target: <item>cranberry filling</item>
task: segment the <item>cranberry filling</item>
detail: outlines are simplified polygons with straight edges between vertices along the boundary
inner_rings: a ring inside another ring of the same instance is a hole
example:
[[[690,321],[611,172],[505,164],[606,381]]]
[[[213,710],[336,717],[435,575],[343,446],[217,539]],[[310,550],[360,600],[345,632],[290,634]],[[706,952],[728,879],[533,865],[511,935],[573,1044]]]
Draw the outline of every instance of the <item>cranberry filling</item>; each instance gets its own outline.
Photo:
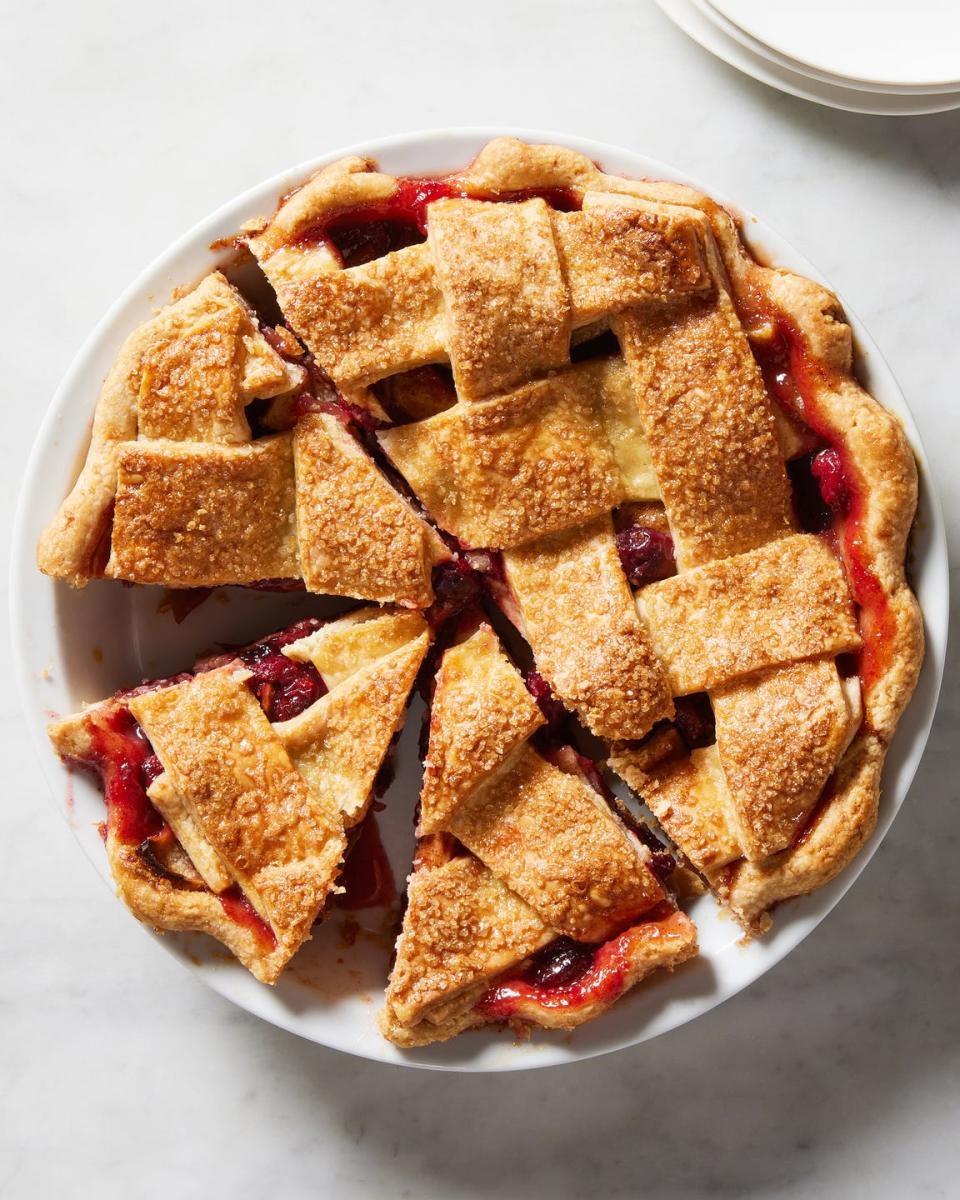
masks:
[[[92,746],[88,761],[99,771],[102,778],[110,832],[124,844],[139,844],[161,833],[166,825],[146,796],[146,788],[156,776],[154,764],[159,765],[145,734],[128,709],[121,707],[108,714],[97,713],[88,723]]]
[[[364,264],[389,253],[423,241],[424,237],[416,222],[408,222],[402,218],[388,219],[371,219],[358,222],[355,215],[332,221],[325,231],[326,239],[338,252],[343,267],[348,268]]]
[[[566,938],[559,938],[534,956],[531,966],[523,974],[501,980],[489,989],[477,1006],[477,1011],[489,1020],[504,1020],[514,1016],[523,1001],[533,1002],[546,1009],[575,1009],[591,1003],[606,1003],[615,1000],[622,993],[631,961],[631,953],[636,935],[645,936],[651,926],[669,922],[677,913],[670,901],[663,901],[645,915],[640,922],[599,946],[578,943]],[[541,973],[546,977],[541,983],[536,976]]]
[[[283,578],[269,578],[255,581],[242,585],[248,589],[272,592],[284,592],[305,591],[305,585],[301,579]]]
[[[616,544],[623,568],[631,584],[636,588],[657,580],[664,579],[676,574],[673,540],[670,535],[647,526],[632,525],[616,534]]]
[[[547,1009],[575,1009],[592,1002],[602,1003],[614,1000],[622,990],[627,968],[628,932],[599,947],[589,946],[570,941],[568,956],[561,947],[556,962],[556,974],[550,977],[552,952],[556,942],[545,948],[547,956],[542,969],[549,978],[542,984],[524,975],[504,980],[489,989],[477,1006],[479,1013],[491,1020],[503,1020],[515,1015],[522,1001],[533,1002]],[[569,971],[569,979],[562,979]]]
[[[387,253],[424,241],[426,234],[427,206],[435,200],[464,194],[453,182],[443,179],[400,179],[393,195],[386,200],[354,206],[322,219],[304,232],[299,239],[300,244],[316,244],[324,242],[339,255],[345,267],[356,266]]]
[[[391,866],[382,843],[377,820],[371,812],[352,834],[339,882],[345,888],[344,892],[335,896],[333,902],[338,907],[350,910],[387,906],[396,898],[396,886]]]
[[[325,244],[338,255],[344,267],[354,267],[394,251],[422,242],[427,236],[428,206],[436,200],[447,198],[467,198],[470,194],[453,178],[429,179],[403,178],[398,180],[394,194],[385,200],[353,206],[323,218],[304,231],[298,239],[300,245]],[[473,199],[517,202],[540,197],[557,211],[574,211],[580,209],[580,200],[571,189],[559,188],[528,189],[496,194],[473,194]]]
[[[234,885],[217,896],[227,916],[236,923],[249,929],[264,948],[272,950],[277,946],[276,936],[268,924],[262,920],[238,886]]]
[[[675,721],[689,749],[701,748],[716,742],[715,722],[712,707],[705,692],[675,699]]]
[[[466,557],[462,555],[439,564],[433,569],[432,582],[435,597],[434,602],[425,612],[426,619],[435,630],[479,601],[483,590],[482,577]]]
[[[559,735],[566,722],[567,713],[563,704],[554,694],[549,684],[543,676],[535,670],[531,669],[526,673],[525,680],[526,687],[536,702],[547,722],[547,726],[539,732],[547,732],[554,735]]]
[[[144,789],[148,789],[153,782],[162,774],[164,769],[159,759],[156,754],[152,753],[141,763],[141,776],[143,783]]]
[[[308,412],[324,412],[334,416],[349,428],[353,426],[366,433],[373,433],[388,426],[388,422],[383,421],[370,411],[345,399],[334,390],[331,395],[324,390],[318,393],[310,388],[299,393],[292,402],[290,411],[291,418],[295,421]]]
[[[239,657],[253,674],[248,683],[272,723],[289,720],[298,715],[326,693],[327,689],[321,676],[312,663],[303,663],[292,660],[281,653],[281,646],[298,639],[291,638],[280,643],[274,637],[240,652]]]
[[[561,936],[535,954],[530,965],[522,976],[523,980],[538,988],[546,990],[567,987],[583,977],[593,964],[597,946],[576,941],[567,936]]]
[[[835,514],[844,515],[850,510],[850,495],[842,460],[838,451],[832,448],[821,451],[813,456],[810,466],[810,472],[818,484],[823,500]]]
[[[860,608],[859,617],[864,644],[858,659],[860,677],[865,689],[887,669],[896,631],[896,621],[885,589],[865,557],[862,528],[866,519],[867,499],[857,484],[857,475],[837,437],[837,430],[822,410],[819,400],[820,392],[833,386],[830,368],[810,357],[804,337],[784,313],[757,297],[740,303],[745,326],[774,325],[776,335],[753,348],[768,388],[787,413],[799,417],[810,430],[830,446],[809,461],[809,472],[821,495],[820,512],[829,511],[815,531],[836,530],[836,544],[846,566],[854,598]]]

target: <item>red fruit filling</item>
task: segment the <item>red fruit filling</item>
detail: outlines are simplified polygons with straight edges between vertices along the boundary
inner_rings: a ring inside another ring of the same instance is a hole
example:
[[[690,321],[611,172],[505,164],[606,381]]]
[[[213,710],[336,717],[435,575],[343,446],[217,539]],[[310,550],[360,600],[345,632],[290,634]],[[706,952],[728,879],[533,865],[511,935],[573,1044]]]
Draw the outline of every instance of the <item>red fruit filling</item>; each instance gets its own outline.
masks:
[[[839,452],[834,449],[826,449],[813,456],[810,465],[810,473],[818,483],[820,492],[824,501],[834,513],[844,514],[849,510],[850,498],[842,461]]]
[[[551,989],[567,987],[581,978],[593,964],[597,945],[579,942],[567,936],[561,936],[534,955],[529,966],[521,978],[526,982],[540,989]]]
[[[123,844],[139,844],[162,833],[166,824],[146,796],[146,788],[156,777],[158,761],[144,732],[132,715],[124,706],[112,712],[95,714],[88,723],[92,747],[87,763],[99,770],[103,783],[108,829]]]
[[[388,906],[396,897],[396,887],[392,869],[383,846],[375,816],[371,812],[351,834],[344,865],[339,881],[346,891],[333,897],[333,903],[338,907],[351,910]]]
[[[554,694],[549,684],[543,676],[535,670],[531,669],[526,674],[524,681],[528,690],[536,702],[547,722],[546,730],[558,734],[566,723],[567,712],[563,704]]]
[[[645,915],[643,921],[599,946],[578,943],[566,938],[559,938],[534,956],[527,970],[513,978],[506,978],[491,987],[477,1005],[477,1011],[490,1020],[505,1020],[515,1015],[523,1002],[532,1002],[547,1010],[569,1010],[593,1003],[607,1003],[617,999],[625,987],[631,959],[631,945],[636,931],[644,925],[668,920],[676,911],[670,902],[662,902]]]
[[[708,696],[701,693],[675,699],[675,722],[689,749],[701,748],[716,742],[716,736],[714,715]]]
[[[316,619],[306,619],[282,632],[240,651],[238,657],[253,673],[248,683],[272,723],[289,720],[298,715],[326,693],[327,688],[313,664],[294,661],[281,653],[282,647],[289,645],[319,628],[323,622]]]
[[[520,201],[540,197],[559,212],[579,210],[580,201],[571,190],[564,188],[529,189],[496,194],[468,193],[456,178],[439,178],[431,179],[401,178],[392,196],[384,200],[352,206],[325,216],[302,233],[297,241],[302,245],[325,243],[338,257],[344,267],[355,267],[389,253],[424,241],[427,235],[428,206],[436,200],[447,198],[468,198],[496,201]]]
[[[631,584],[636,588],[651,582],[667,578],[676,574],[673,540],[670,535],[647,526],[632,525],[616,534],[616,544],[623,568]]]
[[[262,920],[240,888],[234,885],[217,896],[227,916],[236,923],[249,929],[265,949],[272,950],[277,946],[276,936],[268,924]]]
[[[871,566],[865,550],[864,526],[867,518],[867,499],[858,484],[856,468],[847,456],[837,430],[823,410],[819,396],[836,390],[837,382],[830,368],[810,355],[804,337],[786,314],[761,298],[740,299],[741,318],[748,329],[773,326],[776,334],[752,346],[768,389],[788,415],[798,418],[828,447],[810,461],[810,472],[833,519],[827,518],[817,531],[832,528],[836,535],[836,547],[845,564],[854,598],[859,607],[860,628],[865,642],[858,656],[858,671],[865,690],[888,669],[896,632],[896,622],[887,594]]]
[[[438,564],[433,570],[432,583],[435,596],[433,604],[423,614],[430,625],[435,630],[477,603],[482,595],[482,577],[465,555]]]

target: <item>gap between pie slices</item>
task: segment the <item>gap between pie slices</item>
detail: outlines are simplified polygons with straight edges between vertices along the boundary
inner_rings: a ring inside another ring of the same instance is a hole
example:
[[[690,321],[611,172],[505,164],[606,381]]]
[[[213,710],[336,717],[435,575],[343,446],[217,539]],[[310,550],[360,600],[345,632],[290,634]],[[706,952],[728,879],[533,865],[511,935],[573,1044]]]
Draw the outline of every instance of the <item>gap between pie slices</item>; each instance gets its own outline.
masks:
[[[274,290],[282,322],[269,325],[221,272],[214,272],[129,336],[104,384],[84,470],[37,548],[40,569],[79,587],[96,576],[181,588],[285,583],[384,605],[296,635],[266,680],[244,651],[178,682],[109,700],[51,728],[55,749],[105,774],[107,850],[121,895],[141,918],[165,928],[202,928],[223,940],[260,979],[274,980],[334,891],[349,830],[363,827],[372,786],[433,636],[425,680],[438,662],[415,865],[382,1028],[398,1044],[424,1044],[491,1021],[571,1027],[595,1016],[656,966],[673,966],[695,953],[695,933],[662,876],[680,887],[691,867],[752,935],[766,929],[774,905],[823,885],[851,860],[875,824],[884,751],[915,685],[923,653],[921,617],[905,577],[906,544],[916,506],[916,467],[899,423],[864,391],[853,374],[850,329],[834,296],[809,280],[756,263],[727,211],[683,185],[611,177],[573,151],[497,138],[460,174],[433,180],[395,179],[356,157],[323,168],[237,237]],[[594,759],[621,778],[653,813],[677,860],[608,796]],[[532,663],[525,684],[481,613]],[[134,805],[115,800],[133,777]]]

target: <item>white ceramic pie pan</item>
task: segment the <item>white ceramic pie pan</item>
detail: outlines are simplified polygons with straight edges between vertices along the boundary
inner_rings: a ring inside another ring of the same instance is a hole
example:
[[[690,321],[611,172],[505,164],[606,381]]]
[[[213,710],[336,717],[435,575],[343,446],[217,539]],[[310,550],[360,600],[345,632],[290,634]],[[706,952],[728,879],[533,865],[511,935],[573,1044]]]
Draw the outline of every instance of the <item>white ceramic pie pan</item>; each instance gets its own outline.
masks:
[[[45,738],[46,721],[126,685],[181,669],[214,643],[252,639],[309,612],[323,613],[331,602],[301,595],[276,595],[232,589],[210,599],[178,626],[169,613],[157,613],[163,591],[103,581],[76,592],[39,574],[34,565],[34,544],[73,479],[87,442],[98,389],[124,336],[170,298],[173,288],[199,278],[219,261],[207,247],[254,215],[271,213],[278,195],[319,167],[346,154],[374,155],[385,171],[413,175],[449,172],[465,165],[490,138],[508,132],[532,142],[559,142],[591,156],[611,172],[683,181],[717,196],[712,188],[642,154],[560,134],[523,130],[481,129],[410,134],[338,150],[285,172],[231,201],[176,242],[130,286],[96,327],[52,400],[27,466],[14,533],[11,584],[14,655],[24,712],[55,800],[92,863],[109,884],[109,872],[97,825],[105,813],[99,789],[83,775],[71,775],[55,758]],[[703,945],[700,959],[643,983],[600,1019],[570,1035],[539,1032],[522,1045],[500,1031],[470,1032],[444,1045],[403,1053],[382,1039],[374,1024],[390,955],[382,911],[361,912],[359,930],[338,913],[319,929],[274,989],[259,984],[212,941],[200,935],[165,935],[159,943],[216,991],[250,1012],[310,1040],[367,1058],[437,1069],[468,1071],[516,1070],[566,1063],[630,1046],[682,1025],[727,999],[774,966],[822,921],[865,867],[906,796],[931,727],[942,673],[948,617],[947,557],[942,514],[927,480],[923,450],[899,387],[868,334],[847,307],[862,355],[862,379],[877,398],[902,418],[920,460],[922,485],[914,553],[914,581],[927,624],[928,653],[915,698],[903,719],[887,760],[878,829],[851,868],[829,886],[776,912],[775,931],[745,947],[738,944],[739,929],[705,896],[690,906]],[[397,777],[379,821],[400,882],[411,861],[413,809],[420,783],[416,749],[420,710],[416,700],[399,747]],[[808,261],[744,209],[750,240],[768,261],[820,278]]]

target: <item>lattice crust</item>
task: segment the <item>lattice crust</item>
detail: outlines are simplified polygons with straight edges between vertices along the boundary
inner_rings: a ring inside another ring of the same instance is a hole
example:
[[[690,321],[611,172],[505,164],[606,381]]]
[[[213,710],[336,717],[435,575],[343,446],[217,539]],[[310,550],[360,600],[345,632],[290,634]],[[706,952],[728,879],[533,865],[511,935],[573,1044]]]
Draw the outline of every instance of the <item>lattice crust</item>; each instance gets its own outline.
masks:
[[[245,681],[250,674],[239,661],[196,674],[184,682],[132,695],[124,703],[145,731],[164,769],[147,793],[178,839],[171,846],[163,838],[138,845],[123,842],[111,816],[107,824],[108,855],[120,894],[138,917],[162,929],[201,930],[223,941],[260,980],[272,983],[305,939],[335,885],[346,843],[345,831],[366,815],[378,770],[402,722],[409,693],[429,645],[429,632],[421,616],[366,608],[284,648],[291,658],[309,662],[319,643],[340,647],[335,668],[323,679],[330,690],[296,718],[272,726]],[[123,707],[119,701],[108,701],[49,727],[54,748],[67,760],[95,761],[92,728],[109,729],[109,718]],[[238,885],[275,939],[270,943],[230,916],[219,897]]]
[[[596,735],[607,738],[641,739],[656,722],[672,717],[674,710],[667,675],[651,644],[651,637],[639,614],[621,567],[609,515],[602,516],[587,525],[534,541],[503,554],[506,576],[518,606],[522,632],[534,650],[539,670]]]
[[[544,717],[490,628],[484,624],[467,641],[449,648],[444,655],[437,676],[431,711],[428,752],[424,764],[419,826],[421,833],[436,833],[448,827],[453,815],[477,787],[490,780],[519,746],[544,724]]]
[[[448,829],[518,895],[527,900],[554,929],[580,941],[600,942],[664,898],[664,894],[627,831],[612,818],[606,801],[579,777],[566,774],[525,746],[485,785],[475,790],[449,818]]]
[[[129,708],[147,734],[175,789],[260,916],[272,927],[281,944],[303,941],[328,894],[345,847],[338,808],[314,793],[292,763],[253,694],[244,685],[244,672],[220,670],[203,673],[187,682],[130,699]]]
[[[625,314],[614,322],[633,379],[634,392],[659,488],[669,514],[680,569],[735,555],[786,534],[792,527],[790,488],[777,437],[774,416],[758,368],[728,295],[721,288],[713,298],[661,309]]]
[[[831,661],[801,663],[758,675],[742,683],[714,689],[712,696],[719,752],[730,797],[734,830],[748,860],[762,860],[792,843],[807,821],[834,768],[863,720],[858,678],[840,679]],[[769,759],[770,746],[779,746],[778,759]]]
[[[432,849],[421,853],[408,889],[408,906],[382,1024],[386,1035],[399,1044],[420,1044],[448,1037],[471,1025],[501,1018],[478,1003],[492,980],[562,933],[586,942],[608,942],[656,908],[662,921],[672,907],[648,865],[649,853],[624,826],[607,803],[580,777],[557,768],[535,752],[526,739],[543,723],[537,708],[489,627],[481,626],[470,638],[446,651],[438,673],[432,709],[419,832]],[[692,925],[675,942],[665,938],[662,958],[640,953],[648,938],[636,936],[637,954],[623,968],[623,984],[603,997],[604,1008],[655,965],[673,965],[696,951]],[[597,1006],[550,1014],[549,1006],[528,1005],[523,1019],[569,1027],[597,1013]],[[453,835],[471,854],[453,858],[436,848],[440,834]]]
[[[554,928],[584,941],[600,940],[663,899],[663,891],[646,865],[648,852],[629,835],[603,799],[579,777],[547,762],[528,745],[528,739],[543,722],[534,702],[488,626],[482,626],[468,640],[446,651],[437,676],[421,805],[420,832],[451,832]]]
[[[292,246],[314,225],[342,205],[344,192],[324,184],[345,183],[343,174],[313,180],[310,222],[301,213],[307,202],[299,193],[300,218],[291,222],[285,205],[263,232],[247,241],[276,290],[285,315],[337,385],[349,389],[428,363],[451,361],[461,400],[479,400],[506,391],[534,375],[569,363],[570,332],[638,302],[697,293],[710,287],[699,236],[702,219],[696,214],[642,211],[622,207],[613,197],[586,213],[554,213],[541,198],[506,204],[440,198],[431,205],[428,241],[347,270],[337,270],[330,252],[297,252]]]
[[[116,495],[111,554],[104,574],[133,582],[181,587],[212,586],[300,576],[295,512],[296,492],[291,434],[281,434],[237,447],[165,441],[131,442],[118,446]]]
[[[406,915],[387,994],[387,1019],[401,1037],[404,1029],[424,1021],[429,1025],[426,1040],[435,1040],[439,1026],[468,1015],[489,982],[556,937],[538,915],[473,856],[460,856],[434,868],[415,871],[409,879]]]
[[[408,698],[430,640],[425,630],[418,637],[359,669],[299,716],[273,726],[295,766],[314,792],[339,809],[348,828],[356,824],[366,814],[376,777],[389,741],[400,727]]]
[[[214,271],[193,290],[133,332],[123,346],[107,378],[97,404],[91,445],[80,478],[38,544],[38,564],[42,570],[80,587],[99,572],[97,558],[101,542],[108,537],[119,463],[134,438],[191,444],[201,443],[213,452],[251,440],[243,409],[254,399],[279,395],[301,385],[302,368],[286,363],[265,340],[250,309],[220,273]]]
[[[245,410],[252,400],[278,397],[289,406],[289,394],[304,381],[304,368],[283,360],[262,335],[252,313],[220,273],[213,273],[194,290],[135,332],[123,347],[98,403],[93,441],[79,482],[41,541],[37,555],[42,570],[80,585],[99,573],[137,583],[182,587],[209,586],[302,578],[310,590],[425,608],[432,600],[431,569],[450,555],[439,536],[400,496],[342,424],[329,414],[311,413],[298,420],[295,432],[252,440]],[[97,561],[102,541],[110,547],[106,567]]]
[[[851,859],[874,826],[884,749],[915,683],[923,653],[919,613],[904,577],[905,544],[916,504],[916,468],[899,424],[862,391],[852,374],[850,332],[834,297],[806,279],[759,266],[744,249],[731,216],[689,187],[609,177],[576,152],[498,138],[448,188],[466,198],[429,201],[426,242],[344,270],[326,227],[343,210],[389,203],[403,185],[360,158],[334,163],[284,199],[273,219],[248,226],[244,237],[276,290],[285,316],[344,394],[371,408],[365,386],[382,379],[411,423],[383,432],[380,442],[440,527],[470,546],[504,550],[505,593],[549,683],[593,731],[615,743],[610,761],[750,932],[764,929],[771,905],[827,882]],[[213,558],[237,575],[254,569],[253,543],[267,540],[277,561],[246,579],[299,573],[311,588],[421,606],[431,602],[430,572],[447,551],[330,414],[302,418],[295,434],[249,443],[248,399],[291,392],[299,373],[276,356],[226,282],[214,276],[131,337],[103,390],[86,468],[37,552],[42,569],[81,584],[91,576],[116,496],[110,574],[193,581]],[[569,1027],[597,1014],[615,995],[559,1015],[518,982],[505,1009],[489,990],[559,932],[608,939],[600,951],[616,962],[619,995],[655,965],[673,965],[696,951],[692,925],[666,904],[640,847],[582,780],[541,759],[526,742],[544,719],[489,629],[446,651],[437,681],[423,791],[420,850],[382,1027],[398,1045],[424,1044],[505,1017]],[[371,768],[331,699],[388,659],[400,688],[416,669],[415,633],[390,621],[346,618],[287,652],[314,662],[335,690],[271,737],[306,790],[329,810],[338,757],[357,774],[340,788],[340,830],[362,807]],[[170,928],[207,928],[266,979],[282,968],[221,912],[214,891],[237,873],[209,836],[188,793],[163,775],[150,791],[181,839],[168,851],[177,893],[111,834],[107,845],[120,891],[138,914]],[[855,502],[832,533],[847,573],[821,539],[796,532],[785,461],[826,442],[841,449]],[[644,587],[633,604],[613,543],[610,509],[656,503],[672,534],[679,575]],[[778,337],[779,322],[792,329],[802,358],[805,412],[785,412],[769,397],[751,348]],[[691,752],[672,726],[638,743],[681,695],[708,690],[717,725],[717,743]],[[450,362],[457,389],[456,404],[419,391],[411,368]],[[569,348],[610,327],[623,357],[572,365]],[[356,720],[381,737],[395,710],[367,694]],[[232,470],[260,500],[255,512],[226,509]],[[565,190],[583,209],[560,213],[529,193]],[[52,736],[63,754],[84,734],[76,719]],[[861,677],[842,678],[834,658],[860,651]],[[177,494],[183,510],[157,520],[150,497],[167,506]]]
[[[666,672],[674,693],[710,688],[721,731],[718,755],[733,827],[752,861],[785,851],[845,747],[858,709],[828,658],[858,646],[845,587],[828,556],[808,539],[796,539],[784,459],[814,449],[817,441],[769,399],[749,343],[770,336],[756,308],[792,319],[804,340],[817,404],[816,431],[849,450],[863,507],[858,540],[886,598],[893,628],[888,666],[865,679],[865,725],[889,734],[912,689],[920,658],[919,619],[902,574],[905,538],[916,500],[916,473],[898,425],[859,389],[851,373],[850,334],[832,297],[807,280],[759,266],[745,252],[730,216],[689,187],[610,177],[573,151],[498,139],[450,186],[483,198],[563,187],[583,204],[575,215],[549,211],[537,199],[513,206],[444,199],[431,204],[427,246],[344,272],[327,250],[290,272],[287,259],[307,233],[370,187],[381,199],[392,195],[388,180],[358,161],[320,174],[260,232],[254,250],[279,287],[293,280],[303,293],[322,270],[324,295],[346,294],[375,280],[379,309],[364,316],[370,360],[347,362],[341,382],[358,383],[426,361],[451,360],[461,397],[456,407],[385,436],[384,443],[438,522],[473,545],[519,547],[532,557],[547,537],[567,541],[585,582],[596,550],[585,530],[615,503],[663,499],[681,576],[644,590],[640,605],[657,658],[653,673]],[[598,425],[559,426],[553,446],[539,445],[546,479],[567,477],[570,487],[545,485],[558,503],[528,502],[523,413],[530,396],[569,396],[576,373],[558,357],[566,329],[597,329],[612,323],[625,359],[607,370],[630,400],[614,407],[607,387]],[[597,731],[627,739],[650,727],[619,701],[617,667],[582,651],[559,618],[547,629],[529,618],[538,600],[509,561],[521,555],[512,547],[504,564],[515,606],[553,689]],[[665,230],[684,230],[697,270],[669,270],[660,251]],[[404,282],[431,258],[436,276],[426,288],[426,312],[416,314]],[[783,697],[793,684],[800,699],[796,738],[782,738]],[[342,336],[343,307],[311,328],[319,359],[324,338]],[[777,760],[781,744],[787,746],[779,785],[759,777],[757,762]],[[598,636],[617,640],[615,605],[599,619]],[[787,587],[777,587],[769,563],[781,549],[791,561],[778,564]],[[547,370],[553,374],[532,389],[512,385]],[[589,489],[610,478],[616,500]],[[508,429],[507,400],[514,402],[516,426]],[[610,713],[588,699],[611,696]],[[416,348],[385,349],[384,337]],[[624,279],[637,278],[637,290],[626,296]],[[480,403],[494,389],[509,395]],[[515,265],[498,275],[500,258]],[[736,575],[756,567],[755,579]]]
[[[674,695],[684,695],[707,690],[782,663],[857,650],[861,643],[842,566],[821,539],[815,535],[799,534],[765,544],[756,550],[702,566],[643,588],[637,604],[649,627],[651,640],[665,668]]]
[[[296,474],[296,509],[300,556],[299,573],[310,591],[426,607],[433,599],[431,576],[434,565],[451,557],[441,538],[400,496],[337,418],[321,412],[300,417],[293,436]]]
[[[451,839],[435,836],[420,839],[414,872],[408,880],[407,907],[379,1025],[386,1038],[402,1047],[420,1046],[449,1039],[469,1028],[499,1021],[569,1030],[596,1018],[645,977],[658,969],[671,970],[697,954],[696,930],[689,918],[669,905],[663,905],[598,948],[586,979],[602,979],[602,987],[571,997],[563,992],[540,994],[523,979],[529,955],[553,942],[557,933],[542,922],[535,910],[511,891],[472,854],[454,854]]]
[[[458,405],[422,422],[395,428],[379,435],[381,444],[439,524],[469,545],[493,548],[518,545],[545,534],[575,526],[608,511],[626,497],[616,457],[602,421],[603,367],[592,365],[570,369],[492,400]]]
[[[531,146],[509,137],[490,142],[458,180],[464,188],[487,194],[515,190],[566,188],[581,201],[591,191],[632,195],[645,201],[699,210],[707,217],[735,303],[750,315],[759,307],[759,318],[751,321],[750,337],[759,342],[777,333],[768,320],[786,319],[800,340],[805,358],[805,389],[815,405],[815,415],[821,435],[844,449],[863,506],[855,521],[860,553],[868,563],[888,606],[890,649],[884,663],[870,673],[864,696],[865,723],[885,741],[890,737],[914,687],[923,655],[922,625],[918,608],[904,577],[905,546],[917,503],[916,465],[900,423],[861,388],[852,371],[852,335],[836,297],[821,286],[791,272],[763,267],[746,251],[733,218],[707,196],[681,184],[606,176],[585,156],[558,146]],[[804,439],[775,407],[782,441],[791,455],[803,451]]]

